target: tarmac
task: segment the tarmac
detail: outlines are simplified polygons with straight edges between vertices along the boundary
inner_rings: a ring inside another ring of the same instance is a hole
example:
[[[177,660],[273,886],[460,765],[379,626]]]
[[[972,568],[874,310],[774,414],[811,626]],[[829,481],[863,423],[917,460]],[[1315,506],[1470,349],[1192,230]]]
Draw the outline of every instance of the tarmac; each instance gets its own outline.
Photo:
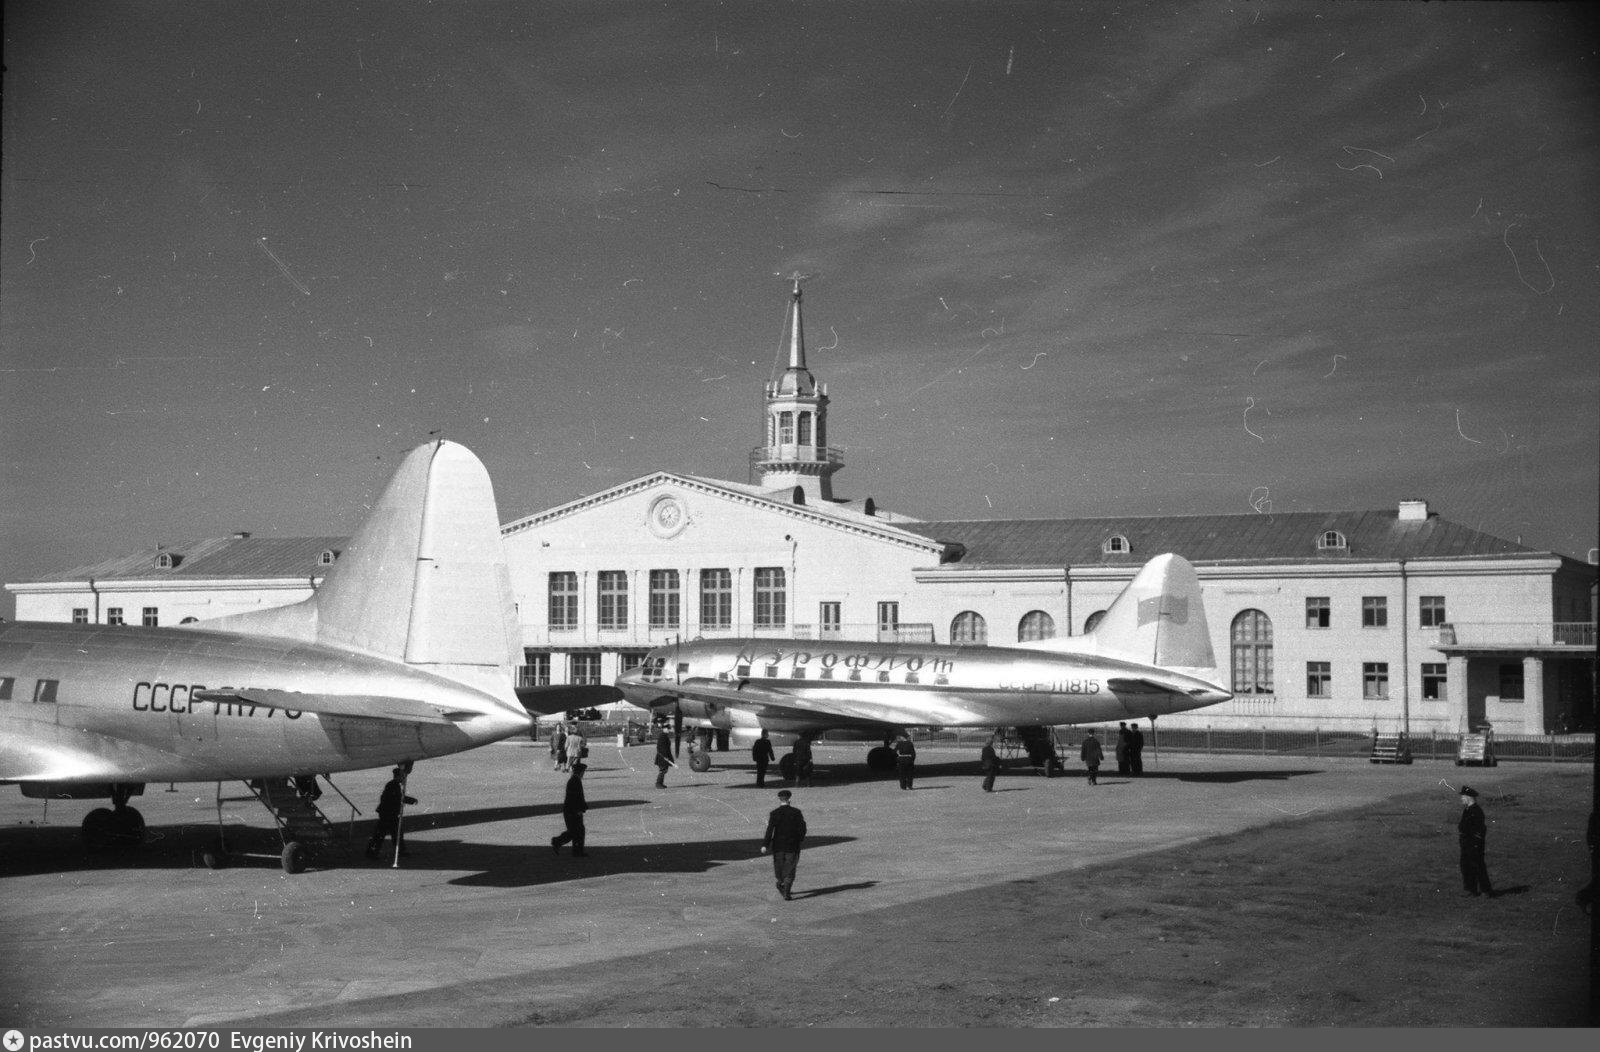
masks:
[[[593,990],[594,965],[744,939],[778,921],[820,938],[848,919],[943,896],[1129,859],[1218,835],[1355,808],[1437,786],[1447,814],[1463,778],[1485,792],[1517,771],[1509,767],[1465,770],[1441,763],[1378,767],[1358,758],[1150,753],[1140,779],[1105,772],[1092,788],[1075,762],[1060,779],[1014,767],[984,794],[974,748],[922,748],[913,791],[865,770],[865,745],[819,745],[815,786],[793,788],[810,828],[792,903],[780,900],[759,842],[782,780],[755,787],[753,766],[744,753],[714,753],[712,771],[671,770],[664,790],[654,788],[653,748],[593,742],[587,775],[589,857],[552,854],[566,774],[555,771],[546,744],[514,740],[417,765],[407,790],[421,802],[406,813],[408,857],[369,863],[361,851],[386,770],[336,775],[337,784],[361,810],[350,844],[294,877],[281,872],[269,814],[253,801],[226,804],[223,815],[231,845],[261,851],[218,870],[205,869],[200,854],[217,836],[213,784],[152,785],[134,802],[148,823],[145,846],[92,854],[79,843],[78,824],[96,801],[36,801],[0,786],[0,940],[6,947],[0,1014],[7,1027],[377,1025],[398,994],[413,1006],[437,1004],[442,1021],[490,1026],[507,1020],[487,1016],[461,1020],[448,1011],[475,984],[510,982],[543,1002],[559,1002],[573,969],[587,976],[585,996],[628,997],[627,989]],[[1572,783],[1575,800],[1587,792],[1587,769],[1549,769]],[[349,806],[329,791],[320,803],[337,823],[350,818]]]

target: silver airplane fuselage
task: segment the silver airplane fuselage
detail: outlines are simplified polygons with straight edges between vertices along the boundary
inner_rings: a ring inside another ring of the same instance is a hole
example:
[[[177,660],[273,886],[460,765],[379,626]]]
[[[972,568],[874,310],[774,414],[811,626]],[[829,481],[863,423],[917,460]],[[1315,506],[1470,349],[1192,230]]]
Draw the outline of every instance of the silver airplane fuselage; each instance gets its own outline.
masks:
[[[353,770],[456,752],[518,733],[530,725],[526,712],[473,687],[394,660],[309,642],[190,628],[152,628],[19,622],[0,627],[0,731],[21,751],[37,750],[38,768],[28,774],[41,780],[131,782],[206,781]],[[262,689],[304,696],[308,709],[323,699],[423,698],[453,712],[451,721],[420,722],[319,713],[245,701],[199,700],[197,694]]]
[[[1057,725],[1154,716],[1202,707],[1228,699],[1231,694],[1204,680],[1169,669],[1106,656],[983,646],[753,639],[692,642],[653,650],[641,666],[624,674],[616,683],[634,704],[657,709],[674,706],[687,717],[725,725],[746,724],[735,713],[750,712],[763,728],[800,731],[832,727]]]

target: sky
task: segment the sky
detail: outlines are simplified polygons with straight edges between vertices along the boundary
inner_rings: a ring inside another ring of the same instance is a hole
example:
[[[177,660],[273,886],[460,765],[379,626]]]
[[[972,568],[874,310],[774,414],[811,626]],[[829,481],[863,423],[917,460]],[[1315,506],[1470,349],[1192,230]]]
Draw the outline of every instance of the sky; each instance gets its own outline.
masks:
[[[780,356],[790,279],[803,275],[808,364],[831,393],[829,440],[845,452],[835,492],[925,519],[1165,515],[1385,508],[1419,497],[1447,519],[1582,560],[1596,543],[1600,441],[1600,244],[1596,21],[1579,4],[874,2],[716,3],[6,3],[0,180],[0,581],[25,580],[139,549],[248,530],[262,537],[350,533],[405,451],[441,433],[485,460],[505,522],[662,469],[745,482],[750,450],[762,440],[761,388]]]

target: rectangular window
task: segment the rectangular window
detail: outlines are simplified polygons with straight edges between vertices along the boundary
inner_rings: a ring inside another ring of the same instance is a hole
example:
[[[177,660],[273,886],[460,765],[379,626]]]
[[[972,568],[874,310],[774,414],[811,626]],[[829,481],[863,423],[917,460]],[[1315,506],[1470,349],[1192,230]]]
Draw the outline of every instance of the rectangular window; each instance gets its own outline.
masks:
[[[1331,627],[1331,605],[1329,597],[1307,597],[1306,602],[1306,628],[1325,629]]]
[[[145,627],[159,627],[159,621],[158,608],[154,607],[144,607],[142,610],[142,625]]]
[[[649,621],[651,628],[677,628],[680,623],[680,574],[676,569],[650,570]]]
[[[37,704],[56,704],[59,681],[54,679],[41,679],[36,681],[33,702]]]
[[[12,699],[15,680],[14,677],[0,677],[0,701],[8,701]]]
[[[546,686],[550,684],[550,673],[551,665],[549,653],[525,653],[525,665],[519,670],[518,686],[530,687],[535,686]]]
[[[754,623],[757,628],[774,628],[783,626],[787,623],[786,600],[786,574],[782,567],[762,567],[755,570],[754,587]]]
[[[1363,663],[1363,697],[1367,699],[1387,699],[1389,695],[1388,663],[1379,662]]]
[[[899,603],[894,601],[880,601],[877,605],[878,614],[877,616],[879,633],[892,633],[898,628],[899,620]]]
[[[646,656],[646,652],[640,651],[619,651],[620,671],[626,672],[642,666]]]
[[[1323,661],[1307,662],[1306,683],[1307,698],[1330,698],[1332,693],[1331,663]]]
[[[570,655],[570,663],[571,683],[577,685],[600,685],[600,653],[578,653]]]
[[[1447,663],[1422,663],[1421,667],[1422,685],[1422,696],[1424,700],[1446,700],[1447,672]]]
[[[820,638],[827,639],[834,639],[840,636],[842,627],[841,620],[841,602],[823,602],[819,604],[819,618]]]
[[[1524,696],[1524,690],[1523,665],[1519,662],[1499,664],[1499,695],[1502,700],[1522,700]]]
[[[1372,627],[1381,628],[1387,626],[1387,597],[1362,597],[1362,627]]]
[[[1419,596],[1419,626],[1426,628],[1443,626],[1446,622],[1445,600],[1443,596]]]
[[[122,607],[108,607],[106,613],[106,623],[109,625],[120,625],[124,624]]]
[[[628,628],[628,584],[626,571],[613,570],[598,572],[598,628],[603,629],[617,630]]]
[[[72,624],[85,624],[89,623],[88,608],[73,608],[72,613]]]
[[[707,629],[725,629],[733,627],[733,595],[731,570],[719,568],[700,570],[700,627]]]
[[[578,584],[576,572],[564,571],[549,573],[549,627],[553,630],[574,630],[578,628],[579,617],[578,610]]]

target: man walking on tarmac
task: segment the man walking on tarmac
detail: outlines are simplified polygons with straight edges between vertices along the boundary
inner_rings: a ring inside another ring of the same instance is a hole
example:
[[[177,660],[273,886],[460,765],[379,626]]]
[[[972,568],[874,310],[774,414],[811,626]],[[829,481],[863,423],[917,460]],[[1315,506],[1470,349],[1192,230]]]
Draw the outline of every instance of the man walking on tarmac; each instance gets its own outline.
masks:
[[[1103,760],[1103,749],[1092,728],[1088,730],[1080,749],[1080,757],[1087,767],[1088,773],[1088,785],[1097,785],[1098,768]]]
[[[767,769],[774,757],[774,750],[768,732],[764,728],[752,747],[752,758],[756,767],[756,784],[758,788],[763,787]]]
[[[900,788],[909,791],[913,786],[916,750],[908,731],[901,731],[893,746],[895,754]]]
[[[761,852],[765,854],[771,852],[777,889],[785,900],[792,900],[792,888],[802,844],[807,831],[803,813],[790,804],[792,793],[785,788],[778,793],[780,804],[770,812]]]
[[[664,727],[659,734],[656,745],[656,755],[653,761],[659,770],[655,784],[656,788],[665,788],[664,780],[668,768],[676,766],[673,756],[673,750],[672,741]]]
[[[403,845],[400,819],[404,804],[415,805],[418,801],[404,793],[406,772],[404,766],[393,768],[391,780],[384,786],[377,809],[378,820],[365,852],[369,859],[377,859],[386,837],[393,836],[398,855],[404,856],[408,853]]]
[[[586,831],[584,813],[588,810],[581,780],[588,766],[580,761],[574,760],[570,765],[571,772],[566,787],[563,806],[564,832],[550,839],[552,851],[559,855],[561,845],[570,841],[572,845],[572,857],[583,857],[587,854],[585,849]]]

